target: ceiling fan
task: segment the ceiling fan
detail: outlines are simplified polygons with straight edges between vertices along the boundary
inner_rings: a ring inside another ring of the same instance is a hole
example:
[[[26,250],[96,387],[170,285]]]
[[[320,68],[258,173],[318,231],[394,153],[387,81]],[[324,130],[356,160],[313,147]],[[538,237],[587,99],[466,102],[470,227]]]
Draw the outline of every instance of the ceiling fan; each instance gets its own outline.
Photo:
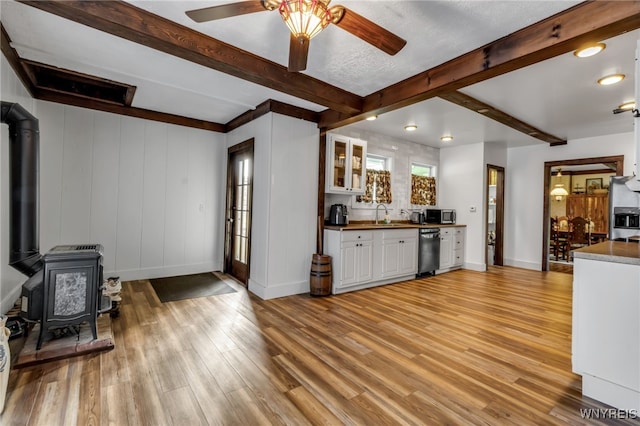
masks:
[[[331,0],[251,0],[192,10],[186,12],[187,16],[199,23],[263,11],[278,10],[291,32],[288,71],[305,71],[306,66],[310,39],[332,23],[390,55],[394,55],[404,47],[406,41],[364,17],[340,5],[328,7]]]

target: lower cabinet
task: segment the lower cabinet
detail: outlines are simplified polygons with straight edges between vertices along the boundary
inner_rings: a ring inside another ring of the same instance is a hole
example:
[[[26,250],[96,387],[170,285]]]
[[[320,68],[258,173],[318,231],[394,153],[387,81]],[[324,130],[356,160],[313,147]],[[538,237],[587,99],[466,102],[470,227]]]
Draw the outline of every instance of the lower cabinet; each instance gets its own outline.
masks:
[[[417,270],[417,259],[418,229],[409,229],[353,230],[325,230],[324,237],[324,253],[332,257],[332,293],[334,294],[386,284],[415,277]]]
[[[405,276],[409,274],[417,274],[417,269],[418,255],[417,234],[415,229],[403,229],[401,230],[384,230],[382,238],[382,277],[387,278],[398,276]]]
[[[464,261],[465,229],[462,225],[458,227],[444,227],[440,229],[441,240],[440,243],[440,266],[439,270],[443,272],[452,269],[462,268]]]
[[[373,239],[365,239],[352,241],[348,240],[343,242],[341,250],[340,263],[340,285],[344,287],[368,282],[372,280],[373,276]]]

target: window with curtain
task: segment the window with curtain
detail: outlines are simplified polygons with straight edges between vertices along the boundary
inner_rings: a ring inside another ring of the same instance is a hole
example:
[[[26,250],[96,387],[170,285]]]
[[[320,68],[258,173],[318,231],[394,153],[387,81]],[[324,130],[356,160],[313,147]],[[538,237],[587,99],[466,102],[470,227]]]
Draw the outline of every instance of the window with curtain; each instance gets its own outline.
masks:
[[[412,163],[411,168],[411,192],[410,203],[414,205],[436,205],[436,179],[433,175],[435,171],[433,166],[416,163]]]
[[[379,203],[390,204],[392,201],[390,164],[390,159],[385,157],[369,154],[366,160],[366,170],[365,191],[364,195],[357,196],[355,201],[363,203]]]

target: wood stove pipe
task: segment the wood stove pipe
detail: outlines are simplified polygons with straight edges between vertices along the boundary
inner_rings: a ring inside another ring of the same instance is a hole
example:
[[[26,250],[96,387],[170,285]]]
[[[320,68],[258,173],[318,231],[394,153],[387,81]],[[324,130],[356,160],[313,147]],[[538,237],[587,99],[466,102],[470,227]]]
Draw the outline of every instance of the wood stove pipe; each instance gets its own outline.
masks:
[[[9,265],[20,272],[30,277],[43,268],[42,257],[39,251],[39,129],[38,120],[17,103],[1,101],[1,123],[8,123],[10,144],[9,154],[10,168],[10,243]]]

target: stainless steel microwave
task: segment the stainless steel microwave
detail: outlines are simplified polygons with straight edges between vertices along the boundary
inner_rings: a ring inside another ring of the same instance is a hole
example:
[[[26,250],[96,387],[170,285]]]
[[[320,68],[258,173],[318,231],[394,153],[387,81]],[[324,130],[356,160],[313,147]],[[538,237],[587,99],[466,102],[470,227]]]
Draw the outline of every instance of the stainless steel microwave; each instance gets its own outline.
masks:
[[[426,209],[426,223],[443,224],[456,224],[456,211],[453,209]]]

